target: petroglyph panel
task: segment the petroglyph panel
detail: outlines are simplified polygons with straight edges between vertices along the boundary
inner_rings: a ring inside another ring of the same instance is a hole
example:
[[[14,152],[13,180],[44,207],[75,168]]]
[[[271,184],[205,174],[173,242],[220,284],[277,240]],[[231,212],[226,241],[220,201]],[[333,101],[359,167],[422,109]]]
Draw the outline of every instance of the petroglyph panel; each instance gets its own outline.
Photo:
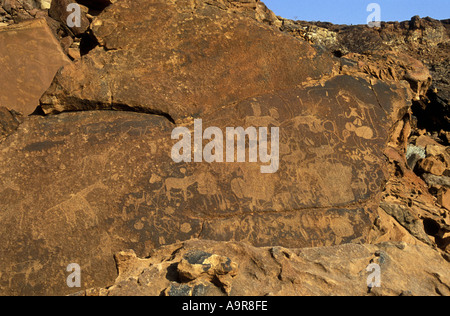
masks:
[[[374,92],[368,82],[345,76],[341,76],[329,81],[325,85],[306,89],[292,89],[249,99],[234,106],[217,111],[203,119],[203,128],[214,126],[220,127],[225,134],[226,127],[267,127],[274,126],[280,128],[280,168],[275,174],[260,174],[261,163],[223,163],[201,164],[186,163],[175,165],[174,173],[160,182],[161,189],[154,192],[162,196],[161,202],[201,217],[228,216],[247,213],[339,207],[367,201],[378,194],[385,180],[383,169],[384,164],[383,151],[389,127],[390,120],[382,106],[378,104]],[[193,131],[193,126],[187,126]]]
[[[219,110],[203,117],[203,129],[214,125],[225,131],[226,127],[275,126],[280,128],[280,166],[277,173],[261,174],[260,163],[173,163],[170,150],[177,141],[170,138],[174,125],[163,117],[143,114],[105,111],[101,112],[68,113],[49,117],[30,117],[0,145],[0,235],[0,267],[0,288],[24,294],[70,293],[65,283],[64,269],[70,262],[80,263],[86,287],[105,286],[115,278],[115,267],[109,260],[114,252],[132,248],[142,257],[155,247],[193,238],[225,240],[244,240],[257,246],[278,245],[295,247],[332,245],[362,239],[371,224],[371,205],[376,204],[384,179],[382,154],[391,120],[377,101],[374,93],[366,81],[343,76],[314,87],[293,89],[255,97]],[[392,96],[390,106],[394,106],[400,97],[393,87],[378,86],[379,93],[384,91]],[[185,125],[193,132],[193,124]],[[51,288],[45,287],[49,282],[55,286]]]

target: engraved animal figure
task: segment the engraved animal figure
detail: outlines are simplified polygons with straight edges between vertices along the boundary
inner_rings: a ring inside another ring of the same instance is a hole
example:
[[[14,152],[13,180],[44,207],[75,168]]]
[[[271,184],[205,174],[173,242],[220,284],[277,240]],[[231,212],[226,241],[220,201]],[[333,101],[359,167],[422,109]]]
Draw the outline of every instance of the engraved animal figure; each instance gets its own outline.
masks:
[[[212,175],[208,173],[196,173],[196,174],[182,178],[167,178],[164,185],[166,189],[166,195],[170,202],[172,199],[172,190],[181,190],[183,193],[183,197],[186,202],[188,199],[188,191],[189,187],[197,183],[198,185],[197,189],[199,194],[206,195],[213,195],[217,193],[217,185]]]

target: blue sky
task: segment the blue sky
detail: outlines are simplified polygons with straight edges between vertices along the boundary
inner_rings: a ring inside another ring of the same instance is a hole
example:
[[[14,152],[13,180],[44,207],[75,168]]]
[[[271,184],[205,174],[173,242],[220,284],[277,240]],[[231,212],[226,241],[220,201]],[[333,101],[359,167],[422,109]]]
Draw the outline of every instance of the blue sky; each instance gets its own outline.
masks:
[[[367,18],[371,12],[366,12],[367,6],[371,3],[378,3],[381,8],[381,21],[405,21],[416,15],[423,17],[429,16],[436,19],[450,19],[450,0],[349,0],[262,0],[268,7],[278,15],[285,18],[309,21],[322,21],[331,22],[337,24],[366,24]]]

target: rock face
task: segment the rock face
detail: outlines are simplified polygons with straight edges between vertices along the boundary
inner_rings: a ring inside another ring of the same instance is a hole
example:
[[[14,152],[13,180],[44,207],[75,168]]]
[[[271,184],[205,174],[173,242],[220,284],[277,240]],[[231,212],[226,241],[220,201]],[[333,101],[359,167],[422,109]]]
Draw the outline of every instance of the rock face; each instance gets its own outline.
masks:
[[[153,251],[148,259],[140,259],[132,252],[123,252],[116,256],[119,274],[115,284],[107,288],[94,288],[77,294],[92,296],[100,295],[117,296],[154,296],[162,294],[169,296],[203,296],[207,295],[220,296],[246,296],[251,295],[260,296],[275,295],[296,296],[301,295],[310,296],[326,295],[349,296],[382,295],[411,296],[450,295],[449,284],[450,284],[449,263],[436,252],[425,246],[416,246],[403,243],[384,243],[376,245],[360,245],[352,244],[321,248],[288,249],[280,247],[257,248],[241,243],[229,243],[194,240],[165,247]],[[211,258],[219,258],[226,262],[227,269],[214,269],[215,265],[208,263],[205,269],[218,278],[213,281],[200,275],[194,280],[184,278],[185,262],[195,256],[200,257],[203,262],[215,261]],[[370,289],[367,282],[372,271],[367,269],[371,263],[379,264],[381,286]],[[223,289],[223,285],[219,280],[228,277],[227,287]]]
[[[79,26],[73,26],[67,25],[67,20],[74,11],[69,9],[71,8],[69,6],[74,2],[70,0],[53,0],[49,9],[49,16],[66,26],[68,30],[77,36],[87,31],[89,27],[90,22],[86,16],[85,12],[80,9]],[[74,22],[74,19],[71,21]]]
[[[177,121],[190,116],[200,116],[224,106],[264,94],[270,91],[292,88],[308,80],[317,79],[332,72],[334,66],[331,58],[320,55],[308,44],[285,35],[252,19],[225,11],[215,2],[194,1],[190,6],[184,1],[140,1],[126,0],[109,7],[92,22],[92,32],[100,46],[92,50],[84,58],[65,68],[58,74],[52,87],[41,99],[44,112],[49,113],[76,110],[122,108],[155,113],[165,113]],[[136,24],[136,12],[142,12],[146,15]]]
[[[407,45],[387,43],[389,39],[416,39],[420,32],[407,32],[402,28],[381,30],[380,47],[396,47],[395,52],[360,46],[355,34],[377,38],[376,31],[366,27],[310,26],[309,33],[302,33],[301,23],[279,19],[259,1],[201,0],[168,0],[77,1],[83,6],[84,26],[79,30],[69,30],[64,23],[67,1],[53,1],[46,21],[36,20],[0,29],[0,35],[18,36],[20,29],[55,35],[45,52],[55,46],[66,66],[59,70],[47,91],[37,92],[41,114],[23,118],[10,103],[0,110],[0,295],[63,295],[77,292],[66,285],[67,266],[75,262],[81,266],[83,285],[87,294],[204,295],[276,295],[367,294],[365,267],[373,261],[381,265],[389,284],[371,294],[392,295],[405,294],[448,295],[449,225],[448,197],[450,161],[444,140],[449,135],[444,128],[432,136],[420,125],[430,113],[432,78],[440,68],[431,69],[427,59],[411,54]],[[238,162],[236,151],[226,163],[226,131],[230,126],[248,131],[245,160]],[[446,41],[444,23],[411,20],[421,28],[428,44]],[[173,161],[173,146],[179,143],[173,130],[190,131],[189,149],[183,162]],[[252,130],[268,129],[266,144],[262,135],[252,142]],[[4,96],[19,98],[23,93],[13,86]],[[272,160],[263,161],[262,144],[270,148]],[[36,104],[26,101],[23,115],[35,110]],[[25,81],[31,84],[42,76],[34,71]],[[413,280],[401,279],[409,273],[420,276]],[[418,115],[413,106],[423,108],[424,117]],[[254,150],[258,151],[254,162],[249,158]],[[55,66],[45,90],[59,67]],[[6,59],[15,54],[5,51]],[[73,60],[69,63],[62,50]]]
[[[29,119],[19,127],[18,131],[1,144],[1,208],[4,213],[1,222],[6,227],[19,226],[12,232],[6,228],[1,239],[7,241],[0,248],[2,266],[9,272],[1,282],[22,284],[25,271],[12,270],[14,265],[25,256],[39,262],[46,261],[46,265],[27,276],[30,280],[42,275],[55,286],[49,289],[40,283],[23,290],[35,293],[48,290],[66,293],[70,290],[54,271],[65,272],[61,264],[83,261],[89,268],[84,270],[85,283],[95,285],[114,278],[114,266],[105,265],[113,250],[132,248],[142,255],[156,247],[192,238],[246,241],[257,246],[280,245],[291,247],[330,245],[359,240],[363,241],[368,233],[384,180],[382,154],[391,120],[377,103],[375,95],[366,81],[338,75],[321,86],[262,96],[227,108],[203,118],[203,127],[256,126],[262,122],[280,127],[280,170],[273,174],[262,174],[258,163],[190,163],[176,164],[171,157],[173,124],[167,118],[150,115],[114,112],[94,112],[63,114],[54,117]],[[380,83],[373,88],[379,95],[387,97],[386,106],[394,107],[403,101],[394,88]],[[325,118],[339,113],[347,113],[338,120],[329,121]],[[54,253],[58,260],[48,259],[48,253]],[[345,152],[354,152],[352,158],[346,158]],[[318,110],[317,102],[327,105]],[[349,105],[355,106],[352,112],[346,110]],[[63,236],[71,236],[69,243]],[[40,249],[29,255],[31,249]],[[302,107],[296,106],[301,99]]]
[[[4,107],[0,107],[0,141],[15,131],[18,127],[22,121],[22,119],[21,115],[16,112],[12,111],[10,111],[6,108]]]
[[[450,48],[450,20],[439,21],[427,17],[423,19],[415,15],[410,21],[381,23],[381,28],[369,28],[362,25],[349,27],[345,25],[334,25],[330,23],[316,22],[293,21],[282,19],[278,22],[282,24],[280,29],[297,37],[302,38],[321,48],[325,48],[338,56],[358,62],[363,71],[377,77],[381,77],[385,80],[391,78],[398,81],[405,74],[404,79],[410,83],[413,89],[422,88],[415,97],[415,102],[412,107],[414,115],[421,118],[420,127],[439,131],[443,129],[448,130],[450,126],[449,102],[450,98],[449,78]],[[431,83],[427,72],[432,75],[433,81],[431,89],[426,91]],[[404,72],[411,65],[415,65],[416,70]],[[425,65],[428,71],[418,65]],[[393,63],[399,65],[393,67]]]
[[[0,65],[3,70],[0,80],[0,84],[2,88],[0,92],[0,106],[9,108],[26,115],[33,113],[39,104],[39,98],[48,88],[59,68],[69,63],[69,59],[64,54],[59,44],[53,35],[45,20],[41,19],[37,19],[17,25],[4,28],[0,28]]]

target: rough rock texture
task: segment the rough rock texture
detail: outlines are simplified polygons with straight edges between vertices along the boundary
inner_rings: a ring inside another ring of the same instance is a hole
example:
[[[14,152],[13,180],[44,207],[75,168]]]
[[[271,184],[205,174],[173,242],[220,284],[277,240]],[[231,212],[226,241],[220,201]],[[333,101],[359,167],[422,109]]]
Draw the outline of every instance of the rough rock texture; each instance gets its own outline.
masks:
[[[85,294],[132,295],[233,295],[368,294],[365,269],[372,260],[382,266],[384,279],[392,281],[370,294],[391,295],[449,295],[450,214],[449,208],[450,170],[448,112],[448,22],[417,18],[401,23],[385,23],[378,29],[284,20],[276,16],[259,0],[77,1],[83,5],[84,27],[78,31],[68,29],[63,15],[67,1],[53,1],[50,10],[29,9],[26,1],[3,0],[0,16],[9,16],[7,24],[20,22],[22,9],[30,14],[22,19],[32,19],[43,15],[48,27],[42,19],[0,28],[0,36],[33,24],[32,30],[51,30],[72,62],[60,70],[41,99],[40,116],[21,117],[8,103],[0,111],[0,294],[71,294],[77,291],[66,286],[66,267],[71,263],[80,263]],[[280,166],[275,174],[261,174],[261,163],[175,163],[171,158],[173,128],[186,127],[193,132],[194,119],[202,119],[203,127],[280,127]],[[40,79],[40,72],[26,77],[19,89]],[[7,96],[24,95],[15,88],[0,92]],[[15,57],[9,51],[2,58]],[[32,111],[37,104],[26,103]]]
[[[53,85],[41,99],[44,112],[49,113],[75,110],[125,108],[153,113],[166,113],[176,121],[191,116],[199,116],[230,104],[276,90],[289,89],[309,80],[319,78],[331,73],[334,65],[331,58],[319,55],[308,43],[296,40],[252,19],[225,11],[216,2],[193,1],[190,5],[184,1],[138,1],[126,0],[109,7],[92,22],[92,34],[101,46],[91,51],[82,59],[63,69],[57,76]],[[145,12],[146,18],[135,24],[136,12]]]
[[[36,18],[44,18],[46,15],[44,11],[40,10],[42,6],[47,7],[49,5],[44,2],[47,0],[0,0],[0,26],[2,22],[6,25],[17,23]]]
[[[49,16],[59,22],[63,24],[66,28],[68,30],[74,34],[72,35],[79,35],[87,31],[88,27],[89,29],[90,22],[86,15],[87,10],[81,10],[80,15],[80,26],[70,27],[67,25],[67,21],[68,17],[72,14],[72,11],[68,10],[68,6],[74,1],[70,0],[53,0],[50,7],[49,12]]]
[[[148,258],[138,258],[133,251],[121,252],[115,256],[119,274],[115,284],[107,288],[92,288],[75,295],[102,296],[150,296],[164,295],[169,296],[218,296],[222,295],[239,296],[255,295],[260,296],[286,295],[291,296],[303,295],[307,296],[314,295],[361,296],[393,295],[397,296],[450,295],[450,263],[439,254],[427,246],[409,245],[405,243],[383,243],[375,245],[364,245],[350,244],[332,247],[295,249],[288,249],[280,247],[257,248],[241,243],[231,243],[193,240],[168,246],[152,251]],[[371,272],[366,270],[370,263],[378,263],[381,268],[381,287],[369,289],[367,281]],[[194,258],[201,258],[205,272],[185,279],[185,262]],[[216,264],[225,260],[225,264]],[[227,280],[225,288],[223,279]]]
[[[2,75],[0,78],[0,85],[2,88],[0,92],[0,106],[6,107],[26,115],[33,113],[39,104],[39,99],[43,93],[47,90],[57,71],[63,66],[69,62],[44,19],[37,19],[13,26],[5,28],[0,28],[0,66],[2,70]]]
[[[413,106],[414,114],[422,119],[418,127],[439,131],[443,128],[447,131],[450,127],[450,110],[449,106],[450,94],[449,82],[450,48],[450,20],[439,21],[427,17],[423,19],[415,15],[410,21],[381,23],[381,28],[369,28],[363,25],[356,26],[336,25],[329,23],[315,22],[293,21],[280,18],[282,25],[280,29],[297,37],[303,38],[319,48],[323,48],[332,52],[337,56],[356,61],[365,72],[378,77],[401,79],[403,71],[413,64],[422,63],[426,66],[433,79],[432,87],[427,92],[430,82],[426,71],[411,73],[406,72],[406,80],[410,82],[414,90],[420,85],[423,91],[415,96],[416,102]],[[400,67],[391,67],[398,62]]]
[[[280,245],[288,247],[324,246],[353,241],[364,241],[369,231],[385,179],[382,156],[388,129],[393,120],[385,114],[403,105],[402,90],[379,83],[374,86],[374,91],[366,81],[346,76],[337,76],[320,86],[281,92],[276,95],[266,95],[228,107],[203,118],[203,126],[256,126],[263,122],[280,127],[280,170],[274,174],[262,174],[258,163],[174,163],[171,158],[171,133],[174,126],[167,118],[136,113],[102,112],[73,113],[44,118],[35,117],[22,124],[17,132],[0,145],[0,194],[5,197],[0,203],[4,216],[0,219],[4,227],[20,227],[12,232],[8,228],[0,233],[5,242],[0,248],[2,266],[9,272],[1,278],[2,283],[30,284],[23,291],[51,294],[55,291],[68,291],[60,275],[51,272],[61,270],[62,263],[85,262],[84,277],[86,284],[100,284],[113,279],[114,266],[105,264],[113,251],[131,247],[142,255],[156,247],[192,238],[246,241],[257,246]],[[15,267],[24,256],[37,263],[46,261],[45,265],[28,273]],[[43,275],[55,286],[50,288],[32,280]],[[385,98],[385,110],[378,104],[374,92]],[[62,237],[68,234],[72,237],[69,243]],[[335,121],[326,120],[332,116],[338,117]],[[317,109],[318,102],[326,106]],[[303,135],[306,142],[296,135]],[[296,106],[301,99],[302,107]]]
[[[10,111],[6,108],[4,107],[0,107],[0,141],[1,141],[6,137],[15,131],[23,120],[20,114],[14,111]]]

